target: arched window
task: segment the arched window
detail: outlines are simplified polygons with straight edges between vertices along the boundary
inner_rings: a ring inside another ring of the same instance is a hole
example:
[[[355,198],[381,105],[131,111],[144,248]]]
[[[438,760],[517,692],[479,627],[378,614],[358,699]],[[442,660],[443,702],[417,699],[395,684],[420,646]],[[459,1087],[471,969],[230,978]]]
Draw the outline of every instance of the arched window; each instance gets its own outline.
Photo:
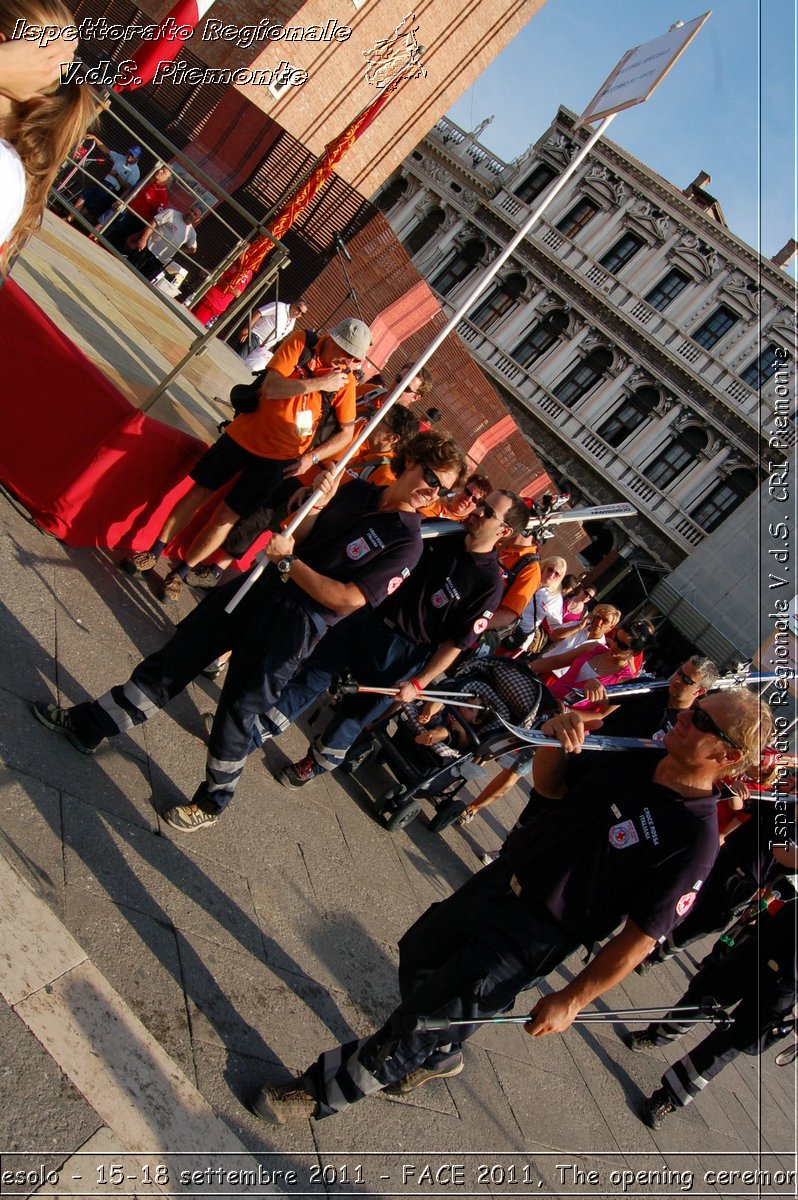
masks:
[[[476,325],[484,329],[491,325],[494,321],[503,316],[512,308],[524,290],[525,284],[524,276],[518,274],[511,274],[489,293],[487,298],[479,302],[469,319]]]
[[[431,287],[442,295],[446,295],[472,272],[476,264],[485,252],[485,246],[480,240],[472,239],[452,254],[440,272],[431,282]]]
[[[705,449],[708,443],[708,434],[694,426],[688,426],[672,440],[668,446],[654,459],[644,472],[645,477],[656,487],[663,490],[683,472],[701,450]]]
[[[560,403],[569,408],[575,405],[604,375],[612,362],[612,354],[605,347],[597,347],[588,354],[565,378],[552,392]]]
[[[408,183],[407,179],[398,175],[395,179],[388,183],[377,198],[376,205],[382,212],[387,214],[398,202],[407,190]]]
[[[535,200],[556,177],[558,172],[546,163],[540,163],[523,181],[519,186],[514,189],[516,197],[528,204]]]
[[[557,341],[568,325],[568,318],[565,312],[558,309],[549,313],[537,323],[512,352],[512,358],[525,368],[529,367]]]
[[[431,209],[413,229],[404,241],[405,248],[411,257],[415,256],[432,238],[445,220],[445,213],[441,208],[437,207]]]
[[[739,469],[731,472],[726,478],[719,481],[702,501],[696,505],[690,514],[694,521],[706,532],[711,532],[728,517],[757,486],[757,479],[753,472],[743,469]]]
[[[642,387],[626,398],[604,423],[598,429],[598,435],[611,446],[618,447],[625,441],[643,424],[657,404],[659,399],[658,394],[654,388]]]

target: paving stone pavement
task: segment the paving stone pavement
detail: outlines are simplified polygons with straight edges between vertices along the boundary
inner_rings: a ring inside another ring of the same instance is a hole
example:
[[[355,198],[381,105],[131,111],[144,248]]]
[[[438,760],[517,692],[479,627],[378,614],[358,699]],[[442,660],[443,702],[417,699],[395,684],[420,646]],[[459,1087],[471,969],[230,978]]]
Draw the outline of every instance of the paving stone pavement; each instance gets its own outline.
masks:
[[[465,1075],[433,1083],[406,1100],[371,1099],[334,1119],[272,1131],[249,1115],[241,1101],[255,1084],[300,1070],[326,1046],[373,1030],[396,1002],[396,940],[421,911],[466,880],[479,865],[476,853],[497,846],[525,801],[520,788],[466,828],[433,836],[419,820],[395,835],[383,830],[347,780],[320,778],[298,793],[280,788],[269,771],[304,748],[298,728],[250,761],[234,804],[215,828],[184,838],[162,825],[158,813],[193,792],[204,768],[201,715],[212,709],[219,688],[200,679],[160,717],[87,759],[30,716],[31,700],[74,702],[124,680],[139,657],[157,647],[195,598],[166,609],[144,580],[129,579],[105,551],[69,548],[42,534],[10,497],[0,499],[2,681],[0,685],[0,850],[15,879],[45,904],[50,917],[19,951],[69,958],[38,991],[32,983],[0,1002],[0,1035],[5,1051],[0,1069],[0,1170],[43,1163],[63,1176],[58,1190],[44,1182],[40,1194],[78,1194],[70,1165],[78,1161],[95,1194],[123,1194],[119,1184],[99,1185],[116,1152],[134,1147],[137,1183],[158,1164],[142,1154],[166,1146],[172,1185],[184,1195],[252,1194],[266,1189],[230,1182],[174,1184],[184,1160],[202,1170],[203,1152],[228,1148],[227,1166],[246,1150],[265,1172],[295,1171],[296,1183],[274,1182],[289,1194],[754,1195],[748,1185],[705,1182],[708,1170],[795,1170],[795,1073],[774,1067],[772,1050],[761,1061],[742,1057],[689,1108],[652,1133],[635,1116],[635,1106],[658,1082],[667,1055],[629,1052],[610,1027],[572,1029],[565,1036],[532,1041],[518,1027],[485,1028],[469,1043]],[[177,1109],[185,1105],[219,1143],[151,1128],[135,1136],[133,1112],[149,1085],[135,1092],[86,1014],[93,996],[102,999],[114,1024],[153,1035],[152,1070],[171,1081]],[[606,1008],[668,1003],[682,992],[691,957],[639,978],[632,977],[605,998]],[[62,1005],[63,1037],[40,1014],[52,996]],[[120,1095],[109,1099],[96,1080],[111,1071]],[[762,1194],[796,1195],[794,1181],[763,1189]],[[5,1182],[1,1194],[35,1193],[30,1181],[18,1191]],[[575,956],[559,972],[565,980],[581,965]],[[157,1193],[156,1180],[136,1195]]]

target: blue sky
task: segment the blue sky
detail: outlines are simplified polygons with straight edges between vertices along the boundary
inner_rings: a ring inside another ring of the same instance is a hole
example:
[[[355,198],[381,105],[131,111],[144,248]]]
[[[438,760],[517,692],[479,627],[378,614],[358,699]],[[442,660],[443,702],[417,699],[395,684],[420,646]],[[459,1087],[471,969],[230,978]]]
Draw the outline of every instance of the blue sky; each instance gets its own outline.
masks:
[[[730,229],[770,258],[798,231],[796,216],[796,6],[793,0],[715,0],[712,15],[647,103],[618,114],[607,136],[681,188],[704,169],[713,177],[706,189],[720,201]],[[449,112],[450,118],[468,131],[490,114],[496,117],[480,140],[503,159],[515,158],[547,128],[561,103],[579,114],[626,49],[660,35],[677,19],[689,21],[706,11],[710,3],[690,0],[549,0]]]

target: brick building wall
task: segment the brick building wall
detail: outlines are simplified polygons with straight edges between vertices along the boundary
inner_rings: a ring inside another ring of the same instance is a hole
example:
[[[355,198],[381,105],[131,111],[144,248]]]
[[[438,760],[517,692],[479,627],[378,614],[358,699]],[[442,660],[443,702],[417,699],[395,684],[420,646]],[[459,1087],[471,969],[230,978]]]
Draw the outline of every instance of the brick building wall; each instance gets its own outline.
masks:
[[[265,85],[240,87],[240,93],[316,155],[373,99],[377,91],[365,81],[366,53],[378,42],[388,40],[409,12],[408,0],[368,0],[356,6],[353,0],[274,0],[266,7],[261,0],[218,0],[178,57],[216,67],[272,69],[284,60],[309,75],[306,84],[288,88],[277,100]],[[417,42],[424,47],[423,64],[426,75],[408,81],[376,123],[346,157],[339,174],[364,197],[370,197],[442,115],[534,15],[546,0],[422,0],[414,6]],[[265,17],[275,25],[327,28],[330,21],[353,32],[347,40],[257,42],[248,48],[225,40],[202,40],[210,21],[241,26],[256,24]],[[77,7],[82,15],[110,15],[120,21],[123,10],[138,11],[115,0],[84,0]],[[174,0],[148,0],[141,8],[149,20],[160,20],[172,9]],[[195,85],[185,103],[205,108],[216,84]],[[133,44],[115,47],[117,57],[129,57]],[[169,82],[160,85],[161,90],[189,87]]]

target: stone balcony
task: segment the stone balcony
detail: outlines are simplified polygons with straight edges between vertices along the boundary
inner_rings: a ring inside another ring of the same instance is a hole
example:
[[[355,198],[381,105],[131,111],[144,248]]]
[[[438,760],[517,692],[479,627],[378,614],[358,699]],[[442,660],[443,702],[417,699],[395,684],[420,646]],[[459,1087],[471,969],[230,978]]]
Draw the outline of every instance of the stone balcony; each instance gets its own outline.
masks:
[[[642,297],[613,275],[609,273],[542,217],[528,234],[530,240],[539,242],[559,258],[570,271],[586,280],[614,309],[645,329],[646,334],[668,351],[705,386],[709,386],[737,416],[741,416],[757,427],[772,412],[775,395],[775,380],[771,380],[759,394],[751,388],[717,356],[697,344],[664,314],[649,306]],[[514,194],[501,190],[491,203],[518,228],[522,225],[531,209]],[[784,444],[793,447],[798,443],[798,430],[793,422],[782,440]]]

